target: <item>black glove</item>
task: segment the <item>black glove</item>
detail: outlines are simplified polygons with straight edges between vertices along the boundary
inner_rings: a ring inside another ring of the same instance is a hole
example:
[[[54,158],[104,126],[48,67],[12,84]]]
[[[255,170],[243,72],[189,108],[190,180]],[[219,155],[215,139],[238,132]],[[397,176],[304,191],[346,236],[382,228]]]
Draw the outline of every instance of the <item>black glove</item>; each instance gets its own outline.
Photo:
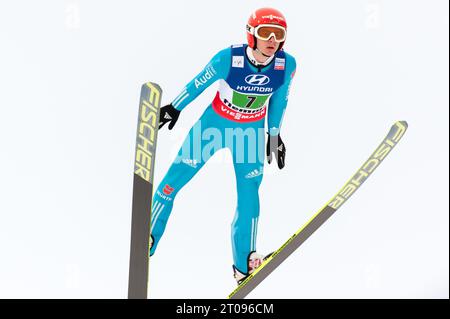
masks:
[[[172,104],[168,104],[160,109],[160,116],[159,129],[160,129],[167,123],[169,123],[168,127],[170,131],[171,130],[172,130],[178,119],[179,115],[181,111],[178,110],[173,107]]]
[[[274,153],[277,160],[278,165],[279,169],[282,169],[285,165],[285,159],[286,149],[284,144],[279,134],[275,136],[268,134],[268,138],[266,150],[267,160],[269,164],[272,162],[272,153]]]

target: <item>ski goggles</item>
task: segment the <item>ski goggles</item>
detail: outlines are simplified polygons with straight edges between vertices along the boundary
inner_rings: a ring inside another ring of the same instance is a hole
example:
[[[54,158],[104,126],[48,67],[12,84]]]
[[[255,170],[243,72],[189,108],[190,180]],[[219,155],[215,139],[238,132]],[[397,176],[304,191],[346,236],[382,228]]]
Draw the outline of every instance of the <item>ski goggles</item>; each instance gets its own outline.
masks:
[[[251,26],[249,31],[253,34],[254,34],[256,38],[266,41],[270,39],[273,36],[276,42],[281,42],[285,41],[286,37],[286,30],[284,27],[276,25],[270,24],[262,24],[254,28],[252,27]]]

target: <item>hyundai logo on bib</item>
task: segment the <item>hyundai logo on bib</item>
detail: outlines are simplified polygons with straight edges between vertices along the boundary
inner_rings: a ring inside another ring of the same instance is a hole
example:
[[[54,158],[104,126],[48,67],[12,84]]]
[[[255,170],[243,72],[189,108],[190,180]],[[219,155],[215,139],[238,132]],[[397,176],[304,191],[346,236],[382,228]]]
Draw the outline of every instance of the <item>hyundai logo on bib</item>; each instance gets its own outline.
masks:
[[[245,82],[251,85],[264,85],[270,82],[270,78],[269,77],[265,75],[256,74],[252,74],[245,77]]]

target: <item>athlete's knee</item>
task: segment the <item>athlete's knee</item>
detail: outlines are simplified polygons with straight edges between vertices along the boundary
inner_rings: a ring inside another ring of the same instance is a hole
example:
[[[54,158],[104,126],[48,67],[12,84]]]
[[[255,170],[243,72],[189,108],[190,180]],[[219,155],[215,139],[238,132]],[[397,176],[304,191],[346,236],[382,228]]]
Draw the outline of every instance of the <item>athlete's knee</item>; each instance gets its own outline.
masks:
[[[241,197],[249,199],[257,199],[261,182],[260,176],[249,179],[241,179],[237,181],[237,186],[238,198]]]
[[[158,188],[155,193],[155,200],[156,200],[168,203],[173,201],[178,191],[175,187],[168,183],[163,181]]]
[[[186,164],[182,162],[172,164],[165,176],[161,182],[155,194],[162,200],[168,201],[172,201],[176,195],[187,183],[190,179],[190,177],[196,173],[191,171],[195,169]]]

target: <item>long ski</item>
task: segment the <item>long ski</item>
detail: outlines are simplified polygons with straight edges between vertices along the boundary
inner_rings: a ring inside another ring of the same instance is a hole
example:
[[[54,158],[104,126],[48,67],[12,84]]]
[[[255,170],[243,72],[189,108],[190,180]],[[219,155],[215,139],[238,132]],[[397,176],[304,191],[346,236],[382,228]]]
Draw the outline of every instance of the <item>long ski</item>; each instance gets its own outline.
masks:
[[[273,271],[290,255],[306,241],[312,234],[346,202],[367,179],[397,144],[405,133],[408,126],[406,121],[397,121],[391,128],[388,134],[382,142],[376,149],[369,158],[347,182],[331,200],[324,205],[310,220],[293,235],[258,268],[227,297],[231,299],[237,299],[245,297]]]
[[[130,260],[129,273],[128,299],[146,299],[148,291],[149,242],[150,234],[150,216],[153,186],[153,178],[159,119],[159,112],[161,101],[162,90],[157,84],[149,82],[142,85],[140,98],[138,122],[135,153],[132,211]]]

